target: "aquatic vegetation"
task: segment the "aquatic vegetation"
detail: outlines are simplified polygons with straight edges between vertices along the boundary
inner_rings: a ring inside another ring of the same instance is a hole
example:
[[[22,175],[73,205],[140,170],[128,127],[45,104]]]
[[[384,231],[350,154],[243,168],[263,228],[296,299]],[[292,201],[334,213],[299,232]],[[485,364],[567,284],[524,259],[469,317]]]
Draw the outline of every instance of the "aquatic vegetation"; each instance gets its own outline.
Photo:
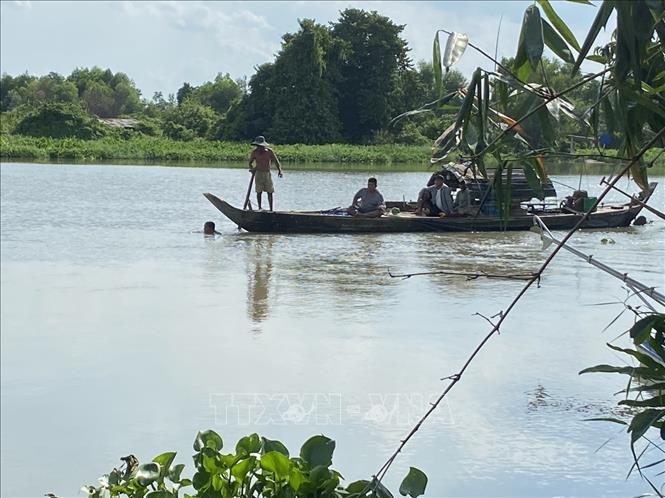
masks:
[[[376,479],[354,481],[344,487],[342,475],[331,466],[336,442],[322,435],[311,436],[302,446],[298,456],[291,456],[285,445],[279,441],[267,439],[255,433],[240,439],[233,450],[223,454],[224,443],[221,436],[211,429],[197,433],[193,444],[195,473],[189,478],[184,476],[185,464],[174,464],[176,452],[166,452],[157,456],[150,462],[141,464],[133,454],[122,458],[123,465],[100,477],[98,486],[86,485],[80,489],[91,498],[111,497],[152,498],[176,498],[181,489],[188,489],[184,496],[214,498],[268,497],[273,498],[362,498],[371,496],[378,498],[393,498],[392,493]],[[399,492],[404,496],[416,498],[424,493],[427,483],[427,476],[417,468],[412,467],[400,485]]]

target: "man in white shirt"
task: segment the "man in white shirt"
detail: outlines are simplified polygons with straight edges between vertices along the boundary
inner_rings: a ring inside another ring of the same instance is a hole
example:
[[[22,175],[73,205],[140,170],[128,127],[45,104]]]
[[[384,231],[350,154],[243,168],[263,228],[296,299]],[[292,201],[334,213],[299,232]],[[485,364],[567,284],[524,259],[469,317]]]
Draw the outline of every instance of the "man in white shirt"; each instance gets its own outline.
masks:
[[[421,216],[437,216],[442,217],[450,215],[454,212],[454,204],[450,188],[444,182],[443,176],[437,175],[434,179],[434,185],[421,190],[417,204],[416,215]]]

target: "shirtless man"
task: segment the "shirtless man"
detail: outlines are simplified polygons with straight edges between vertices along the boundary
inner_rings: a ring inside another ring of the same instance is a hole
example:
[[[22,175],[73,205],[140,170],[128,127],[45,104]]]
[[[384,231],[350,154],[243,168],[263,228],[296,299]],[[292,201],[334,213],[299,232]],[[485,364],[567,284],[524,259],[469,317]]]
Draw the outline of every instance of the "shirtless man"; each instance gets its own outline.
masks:
[[[249,172],[255,172],[255,188],[257,196],[258,209],[261,210],[262,200],[262,193],[266,191],[268,198],[270,211],[273,211],[273,195],[274,189],[270,169],[272,163],[274,162],[278,170],[278,175],[281,179],[283,175],[280,162],[265,140],[264,136],[257,136],[251,144],[257,146],[252,152],[249,159]],[[255,167],[252,166],[255,161]]]

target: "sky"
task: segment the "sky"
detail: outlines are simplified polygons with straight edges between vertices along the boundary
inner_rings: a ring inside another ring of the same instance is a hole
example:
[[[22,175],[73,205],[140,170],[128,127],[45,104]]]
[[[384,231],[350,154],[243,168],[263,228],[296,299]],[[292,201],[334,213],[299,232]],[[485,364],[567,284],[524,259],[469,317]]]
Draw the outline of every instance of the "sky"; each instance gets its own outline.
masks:
[[[310,18],[324,24],[337,20],[341,11],[349,7],[374,10],[405,26],[403,36],[411,49],[412,61],[431,60],[433,36],[437,28],[466,33],[472,42],[493,55],[499,21],[502,17],[498,56],[514,56],[524,11],[531,1],[444,1],[440,2],[356,1],[225,2],[195,1],[132,2],[128,1],[102,2],[4,1],[0,3],[0,72],[15,75],[25,72],[41,75],[54,71],[67,76],[76,67],[98,66],[128,73],[146,98],[151,98],[155,92],[174,93],[185,82],[195,85],[212,80],[219,73],[228,73],[234,78],[251,77],[256,66],[274,60],[284,33],[298,31],[298,19]],[[581,44],[596,13],[597,7],[552,0],[555,9],[569,26]],[[469,47],[456,67],[468,77],[477,65],[490,69],[494,65]],[[609,32],[601,34],[598,43],[609,40]],[[595,70],[594,62],[582,69]]]

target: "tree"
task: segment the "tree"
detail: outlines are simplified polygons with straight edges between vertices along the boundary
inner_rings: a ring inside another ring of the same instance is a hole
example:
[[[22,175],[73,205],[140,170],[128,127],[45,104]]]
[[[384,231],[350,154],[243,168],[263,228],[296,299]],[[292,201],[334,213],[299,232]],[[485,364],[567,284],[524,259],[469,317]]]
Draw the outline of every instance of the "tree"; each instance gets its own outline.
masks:
[[[221,115],[225,114],[228,110],[232,103],[241,97],[243,93],[237,83],[232,79],[228,73],[224,75],[218,74],[213,82],[207,82],[198,87],[192,89],[186,98],[190,98],[203,105],[211,108],[217,113]]]
[[[90,112],[101,117],[114,117],[125,114],[132,114],[141,110],[141,95],[134,83],[126,74],[119,72],[114,74],[110,69],[103,70],[97,66],[90,69],[84,68],[76,68],[67,79],[76,85],[80,99]]]
[[[186,82],[184,82],[182,87],[178,90],[176,95],[177,105],[181,105],[192,93],[194,91],[195,87]]]
[[[42,103],[37,106],[19,121],[14,131],[19,134],[40,137],[52,137],[56,138],[71,137],[86,139],[98,138],[106,134],[106,128],[77,104],[59,103]]]
[[[275,110],[273,83],[275,76],[275,66],[271,63],[267,63],[258,67],[255,74],[249,80],[249,93],[231,106],[224,119],[215,138],[220,139],[245,140],[251,139],[258,135],[270,136],[268,132],[272,127]]]
[[[164,134],[170,138],[181,140],[188,140],[198,137],[206,137],[215,124],[218,117],[214,111],[210,108],[188,99],[181,106],[175,107],[165,115]]]
[[[341,78],[339,86],[339,112],[344,136],[348,141],[356,143],[368,141],[374,132],[385,127],[391,118],[391,108],[390,97],[397,84],[396,75],[410,67],[407,44],[400,36],[404,26],[396,25],[388,18],[375,13],[356,9],[347,9],[342,12],[338,21],[332,25],[333,35],[343,41],[346,47],[346,57],[341,69]]]
[[[275,140],[282,143],[302,143],[309,144],[337,142],[341,137],[341,125],[338,115],[337,90],[334,83],[339,79],[337,71],[342,55],[342,45],[332,37],[329,29],[308,19],[299,21],[300,29],[297,33],[284,35],[282,48],[275,63],[275,78],[271,81],[276,111],[269,134]]]

